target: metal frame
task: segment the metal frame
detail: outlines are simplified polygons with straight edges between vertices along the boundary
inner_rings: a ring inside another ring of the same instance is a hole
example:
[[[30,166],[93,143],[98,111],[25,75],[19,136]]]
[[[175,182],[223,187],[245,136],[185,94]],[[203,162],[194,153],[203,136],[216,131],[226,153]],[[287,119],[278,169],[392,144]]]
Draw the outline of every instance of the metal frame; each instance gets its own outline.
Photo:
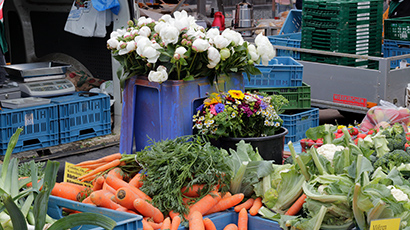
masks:
[[[311,102],[312,106],[335,109],[343,111],[359,113],[367,113],[368,107],[359,106],[337,103],[333,101],[333,95],[338,94],[347,95],[359,98],[366,98],[368,102],[379,103],[380,100],[385,100],[402,107],[406,107],[406,99],[405,90],[410,80],[410,67],[401,69],[390,69],[390,62],[398,59],[410,58],[410,54],[385,58],[362,55],[358,55],[341,53],[280,46],[273,46],[277,49],[290,50],[300,52],[320,54],[370,60],[379,61],[379,70],[361,68],[304,61],[299,61],[304,67],[303,80],[311,86]]]

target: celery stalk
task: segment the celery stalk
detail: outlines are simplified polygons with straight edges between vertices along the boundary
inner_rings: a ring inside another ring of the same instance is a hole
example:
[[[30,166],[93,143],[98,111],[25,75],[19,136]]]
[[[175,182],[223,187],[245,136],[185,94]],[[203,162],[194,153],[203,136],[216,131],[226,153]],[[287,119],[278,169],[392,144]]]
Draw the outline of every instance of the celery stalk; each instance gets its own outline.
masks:
[[[324,217],[327,211],[327,208],[326,207],[322,205],[321,207],[314,225],[313,230],[320,230]]]
[[[331,125],[329,124],[325,124],[324,126],[326,134],[323,138],[324,144],[331,144],[332,142],[332,138],[333,140],[332,136],[333,134],[330,129]]]
[[[361,166],[363,158],[363,155],[361,154],[360,153],[357,157],[356,164],[357,162],[356,167],[356,175],[355,182],[359,182],[361,179],[360,174],[361,170]]]
[[[319,158],[315,148],[311,148],[310,151],[312,158],[318,170],[320,175],[323,175],[325,172],[325,170],[323,166],[319,160]]]
[[[294,159],[299,166],[301,170],[301,171],[304,176],[307,182],[308,181],[310,180],[310,175],[307,171],[307,169],[305,165],[301,159],[300,156],[296,156],[295,159]]]
[[[344,167],[346,167],[350,166],[350,155],[349,148],[345,148],[343,151],[344,161]]]
[[[358,197],[361,190],[361,185],[358,183],[355,184],[353,199],[352,204],[353,213],[357,224],[360,230],[361,229],[366,229],[366,223],[364,213],[359,209],[358,204]]]
[[[288,146],[291,153],[292,159],[295,160],[296,156],[296,152],[294,148],[293,144],[290,140],[288,143]]]
[[[378,219],[381,214],[382,214],[386,207],[386,203],[384,201],[380,200],[379,200],[375,206],[375,207],[371,209],[368,213],[367,218],[368,223],[369,225],[371,221],[374,220]]]
[[[239,193],[241,186],[242,180],[244,176],[247,166],[249,162],[247,161],[242,162],[242,163],[234,177],[232,179],[230,185],[230,192],[234,194]]]

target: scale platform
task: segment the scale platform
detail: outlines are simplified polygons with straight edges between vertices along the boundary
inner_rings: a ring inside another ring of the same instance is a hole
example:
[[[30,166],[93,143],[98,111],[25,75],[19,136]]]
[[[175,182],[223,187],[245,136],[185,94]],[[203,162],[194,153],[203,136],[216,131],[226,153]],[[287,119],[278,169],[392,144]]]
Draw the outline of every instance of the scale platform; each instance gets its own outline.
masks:
[[[28,97],[24,98],[19,98],[15,99],[1,100],[1,106],[5,108],[16,109],[34,106],[44,105],[45,104],[49,104],[51,100],[50,99],[33,97]]]
[[[58,79],[56,80],[51,80],[34,82],[26,83],[19,83],[20,89],[23,95],[26,95],[34,97],[50,97],[57,96],[74,93],[75,92],[75,88],[74,84],[70,81],[66,79]]]

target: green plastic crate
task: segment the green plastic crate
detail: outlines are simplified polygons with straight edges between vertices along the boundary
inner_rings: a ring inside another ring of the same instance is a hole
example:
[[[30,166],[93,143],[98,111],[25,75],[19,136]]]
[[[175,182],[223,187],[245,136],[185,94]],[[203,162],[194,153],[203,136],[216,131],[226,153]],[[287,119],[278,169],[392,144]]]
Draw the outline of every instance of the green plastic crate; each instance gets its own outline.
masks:
[[[306,61],[316,62],[323,63],[339,65],[357,67],[359,67],[371,69],[375,69],[379,66],[378,65],[377,61],[372,61],[364,59],[358,59],[345,57],[331,56],[323,55],[319,54],[301,53],[301,60]],[[376,53],[371,53],[367,55],[371,56],[381,56],[380,52]]]
[[[285,97],[289,102],[290,103],[282,108],[286,110],[297,109],[307,109],[311,108],[311,86],[303,82],[302,86],[296,87],[284,87],[260,88],[244,88],[248,91],[252,91],[250,92],[257,91],[267,93],[271,95],[281,95]]]
[[[391,40],[395,40],[410,41],[410,17],[402,17],[400,18],[386,19],[384,23],[384,33],[385,39]]]

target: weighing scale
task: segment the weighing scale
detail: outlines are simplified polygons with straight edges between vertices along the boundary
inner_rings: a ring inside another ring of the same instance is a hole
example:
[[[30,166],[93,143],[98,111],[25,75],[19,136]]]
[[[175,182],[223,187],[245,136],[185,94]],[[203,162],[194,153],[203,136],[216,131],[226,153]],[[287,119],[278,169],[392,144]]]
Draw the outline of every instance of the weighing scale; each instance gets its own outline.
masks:
[[[28,97],[51,97],[75,93],[75,87],[73,83],[65,78],[65,73],[67,69],[70,65],[64,63],[54,62],[38,62],[36,63],[16,64],[3,66],[9,75],[9,78],[18,82],[22,95]]]

